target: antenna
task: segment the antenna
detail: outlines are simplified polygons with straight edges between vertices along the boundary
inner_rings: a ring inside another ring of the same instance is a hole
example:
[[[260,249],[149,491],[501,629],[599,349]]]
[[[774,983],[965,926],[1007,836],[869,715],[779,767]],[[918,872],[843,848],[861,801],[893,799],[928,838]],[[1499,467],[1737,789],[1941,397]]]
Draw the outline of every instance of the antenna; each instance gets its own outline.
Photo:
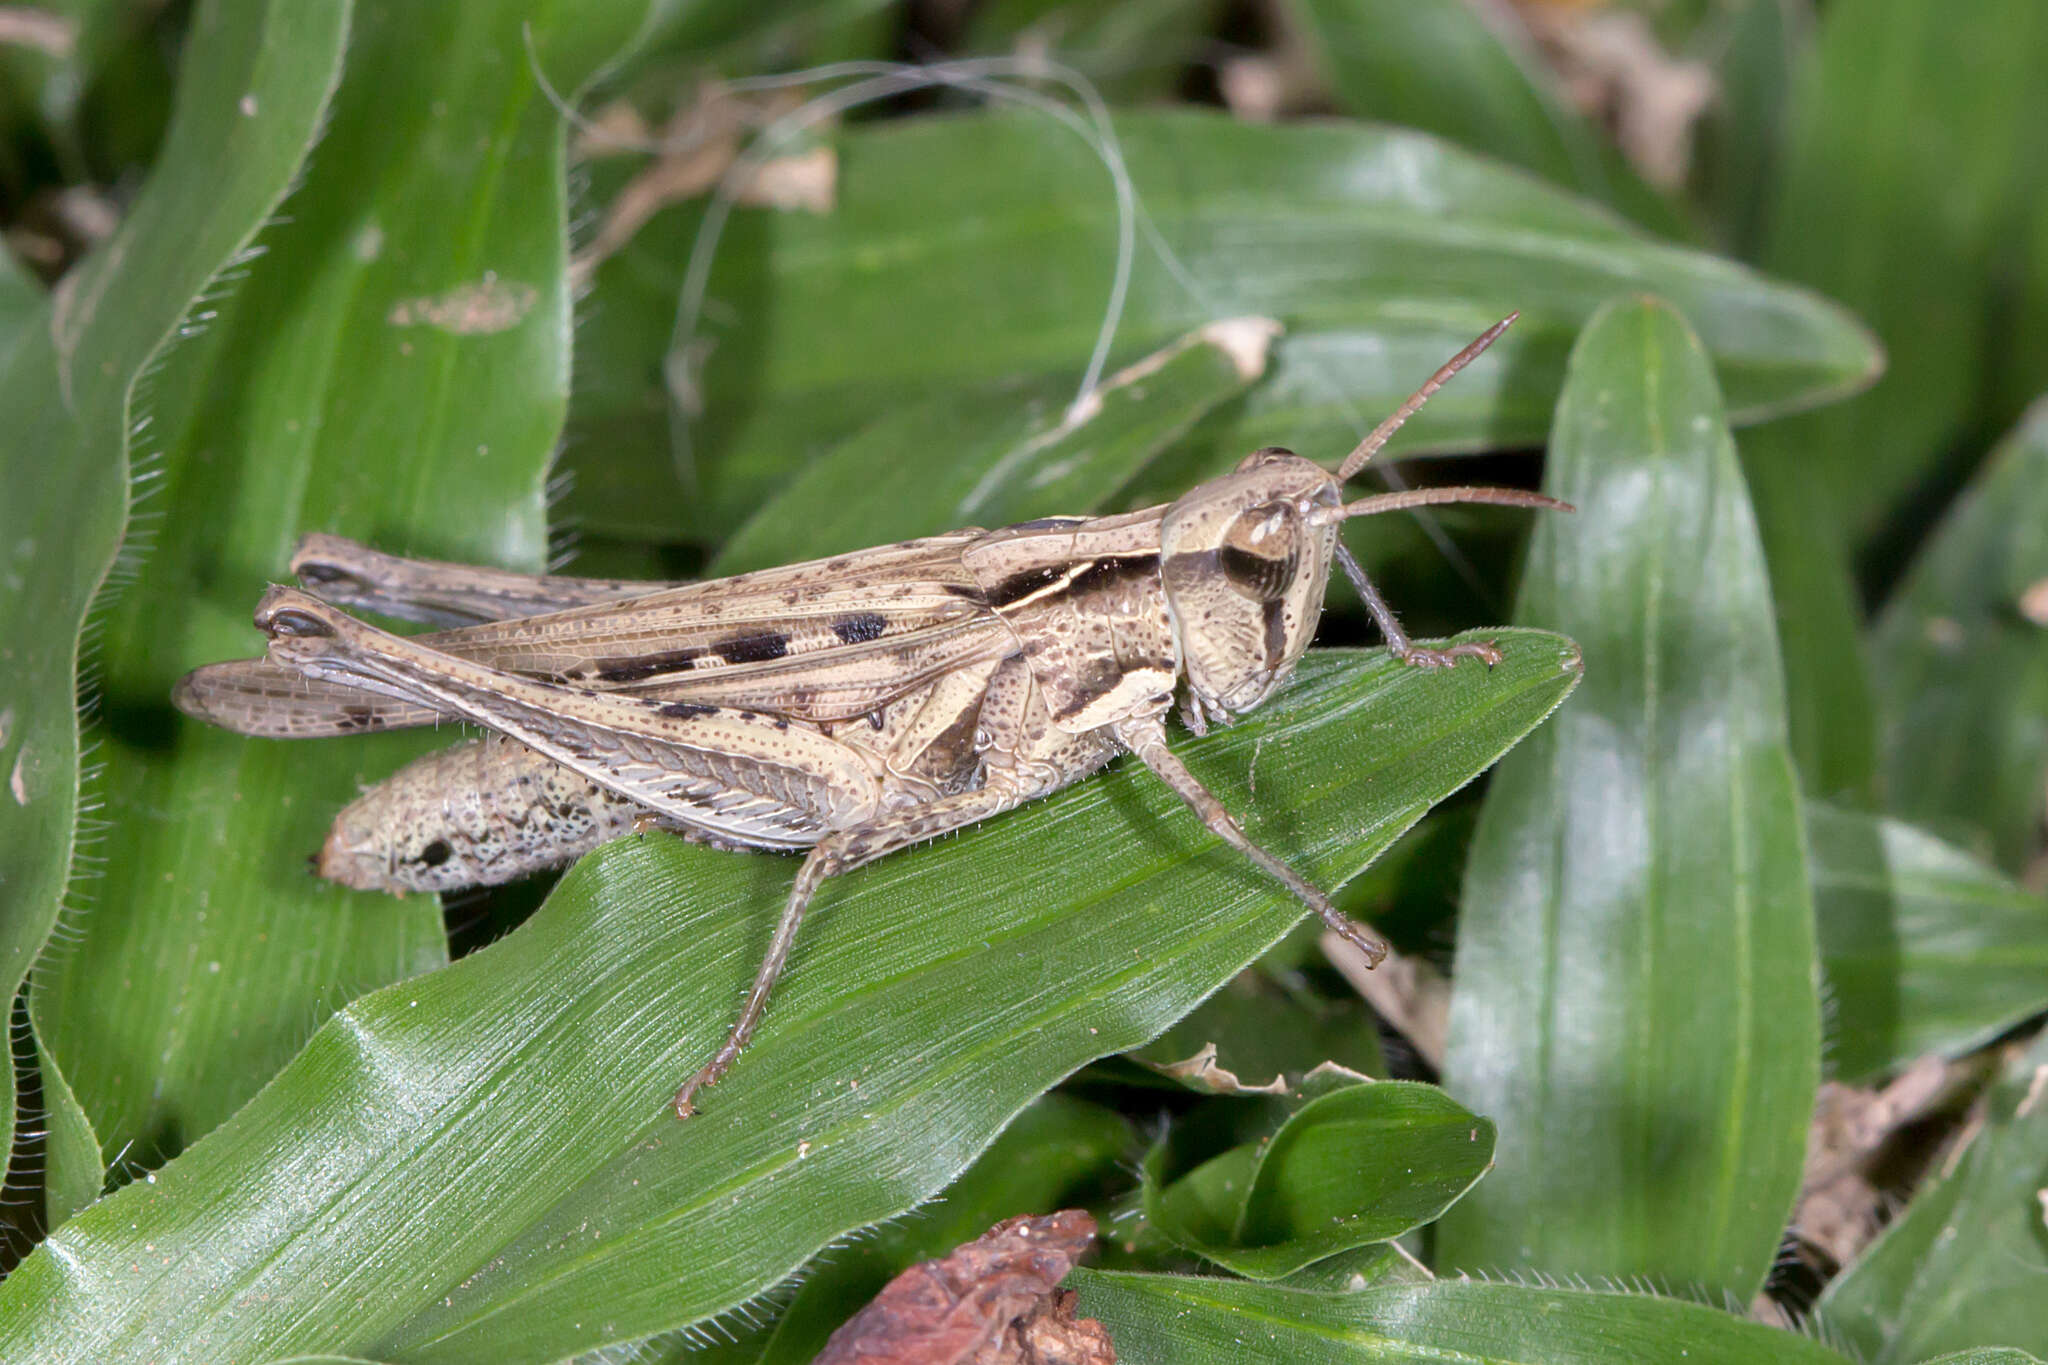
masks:
[[[1519,489],[1484,486],[1446,486],[1411,489],[1370,496],[1339,507],[1318,509],[1310,515],[1310,522],[1320,525],[1353,517],[1441,504],[1482,504],[1575,512],[1573,505],[1543,494]]]
[[[1491,345],[1520,316],[1517,310],[1482,334],[1441,367],[1392,414],[1378,425],[1343,461],[1337,472],[1339,483],[1348,481],[1378,452],[1404,423],[1447,381]]]

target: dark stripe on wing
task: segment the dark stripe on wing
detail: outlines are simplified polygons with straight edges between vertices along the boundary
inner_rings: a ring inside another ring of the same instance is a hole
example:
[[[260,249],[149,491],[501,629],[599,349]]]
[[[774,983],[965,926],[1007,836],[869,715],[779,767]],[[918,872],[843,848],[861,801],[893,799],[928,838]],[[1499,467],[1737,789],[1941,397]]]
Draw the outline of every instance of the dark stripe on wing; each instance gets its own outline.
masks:
[[[1104,556],[1083,563],[1047,565],[1019,572],[1004,579],[988,594],[989,605],[999,610],[1015,608],[1051,591],[1082,594],[1104,590],[1130,580],[1155,575],[1159,568],[1159,557],[1153,553]]]
[[[594,660],[586,675],[601,682],[622,683],[639,681],[655,675],[689,669],[708,652],[702,648],[686,648],[635,656],[624,656]]]
[[[782,631],[768,630],[730,637],[714,642],[711,649],[727,662],[734,665],[772,661],[783,658],[790,653],[790,636]]]
[[[833,621],[832,628],[841,642],[848,645],[862,644],[879,638],[886,632],[887,620],[879,614],[872,612],[861,612]]]

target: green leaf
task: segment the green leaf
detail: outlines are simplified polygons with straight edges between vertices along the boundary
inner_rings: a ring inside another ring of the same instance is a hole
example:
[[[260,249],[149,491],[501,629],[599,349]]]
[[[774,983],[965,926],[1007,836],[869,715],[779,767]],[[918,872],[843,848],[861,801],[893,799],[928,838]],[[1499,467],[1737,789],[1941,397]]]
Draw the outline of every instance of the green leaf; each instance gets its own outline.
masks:
[[[1127,104],[1172,97],[1190,65],[1203,61],[1221,5],[1217,0],[1121,0],[1111,5],[1095,0],[989,0],[970,9],[960,50],[968,52],[1040,51],[1089,78],[1106,101]]]
[[[1205,1365],[1209,1362],[1271,1362],[1298,1365],[1487,1362],[1491,1365],[1604,1365],[1621,1360],[1684,1360],[1687,1365],[1843,1365],[1845,1358],[1803,1336],[1753,1323],[1709,1307],[1643,1294],[1556,1289],[1456,1280],[1374,1287],[1348,1293],[1330,1293],[1219,1279],[1078,1270],[1066,1282],[1080,1293],[1078,1312],[1103,1321],[1126,1365]]]
[[[846,1247],[822,1255],[808,1267],[759,1359],[761,1365],[805,1365],[821,1350],[833,1330],[872,1299],[897,1274],[918,1262],[946,1255],[1007,1217],[1055,1212],[1122,1163],[1135,1139],[1129,1123],[1113,1111],[1054,1093],[1029,1105],[936,1202]]]
[[[1991,319],[1996,329],[1989,346],[1992,370],[1990,395],[1977,414],[1979,429],[1999,430],[2012,424],[2048,387],[2048,161],[2036,146],[2036,159],[2026,197],[2011,231],[2002,273],[2000,306]]]
[[[1380,1243],[1343,1253],[1318,1262],[1278,1282],[1290,1288],[1351,1292],[1382,1285],[1428,1283],[1432,1277],[1420,1263],[1394,1243]]]
[[[1826,487],[1826,474],[1772,426],[1743,433],[1741,440],[1742,465],[1754,505],[1770,575],[1778,634],[1782,647],[1789,734],[1802,789],[1809,794],[1859,805],[1873,804],[1876,795],[1877,721],[1857,587],[1851,575],[1845,531]]]
[[[1812,803],[1807,808],[1807,831],[1821,954],[1829,997],[1829,1056],[1838,1079],[1866,1082],[1929,1052],[1955,1055],[1972,1050],[2048,1005],[2048,899],[2025,890],[1970,855],[1902,822]]]
[[[721,576],[974,525],[1000,526],[1047,515],[1088,513],[1099,509],[1149,462],[1219,404],[1244,393],[1263,373],[1277,325],[1255,317],[1217,322],[1188,335],[1104,381],[1086,403],[1074,404],[1072,386],[1040,382],[1020,392],[973,390],[930,400],[881,417],[804,469],[726,542],[711,570]]]
[[[1793,144],[1762,260],[1766,267],[1817,288],[1869,318],[1889,356],[1888,373],[1870,392],[1835,408],[1745,434],[1743,446],[1765,535],[1782,629],[1796,749],[1807,791],[1869,803],[1873,786],[1872,689],[1892,685],[1881,663],[1866,675],[1857,642],[1858,610],[1848,559],[1912,491],[1938,479],[1944,456],[1975,418],[1979,394],[1989,379],[1987,350],[2004,290],[2000,250],[2011,230],[2013,186],[2030,181],[2032,93],[2048,56],[2048,10],[2030,0],[1993,0],[1961,24],[1942,0],[1875,0],[1827,7],[1813,61],[1795,101]],[[1920,822],[1914,808],[1885,807]],[[1802,466],[1764,478],[1772,465]]]
[[[1770,431],[1768,457],[1812,461],[1827,479],[1827,516],[1860,537],[1933,469],[1968,423],[1987,375],[1988,315],[1999,297],[1999,250],[2012,228],[2014,187],[2029,183],[2039,77],[2048,60],[2048,9],[2032,0],[1984,0],[1963,23],[1945,0],[1868,0],[1825,7],[1813,61],[1795,103],[1793,145],[1762,263],[1855,309],[1872,324],[1890,357],[1886,377],[1858,400]]]
[[[153,380],[144,414],[163,446],[156,549],[108,617],[105,653],[107,867],[80,941],[36,980],[33,1016],[108,1154],[153,1164],[216,1125],[262,1086],[348,996],[446,963],[445,935],[435,899],[357,902],[306,875],[304,860],[361,781],[436,743],[429,733],[361,747],[255,743],[176,716],[168,697],[178,676],[200,663],[259,651],[248,612],[304,530],[344,531],[397,551],[540,568],[546,552],[545,478],[567,400],[570,334],[561,120],[536,89],[524,37],[558,79],[580,78],[633,35],[633,7],[563,4],[538,17],[475,0],[422,15],[372,7],[361,14],[320,153],[262,257],[204,335],[180,347]]]
[[[37,1077],[43,1100],[42,1126],[46,1134],[43,1169],[44,1230],[55,1227],[101,1194],[104,1165],[103,1153],[88,1116],[70,1088],[57,1061],[37,1039],[36,1058]]]
[[[623,840],[576,866],[536,915],[507,938],[440,971],[357,999],[325,1023],[298,1058],[232,1118],[144,1183],[131,1184],[72,1219],[0,1285],[0,1358],[59,1362],[137,1351],[244,1360],[296,1350],[356,1351],[410,1362],[552,1358],[698,1321],[756,1296],[844,1232],[905,1211],[944,1188],[1031,1098],[1091,1058],[1142,1044],[1241,969],[1304,913],[1199,827],[1150,774],[1127,765],[1049,800],[835,881],[819,901],[758,1039],[685,1127],[666,1109],[669,1093],[723,1033],[791,876],[786,859],[729,855],[663,838]],[[1577,650],[1553,634],[1501,631],[1502,665],[1426,674],[1372,653],[1312,653],[1291,687],[1244,724],[1177,747],[1253,835],[1324,885],[1338,885],[1546,716],[1578,681]],[[1255,801],[1243,775],[1261,745]]]
[[[1288,7],[1306,29],[1312,55],[1332,85],[1338,107],[1352,116],[1413,127],[1526,169],[1559,186],[1606,203],[1653,232],[1678,238],[1691,235],[1682,219],[1565,100],[1530,36],[1512,15],[1485,16],[1468,0],[1293,0]]]
[[[286,191],[316,132],[339,64],[347,7],[339,0],[220,0],[200,7],[195,38],[186,50],[181,99],[153,173],[106,248],[73,270],[0,370],[0,420],[9,436],[0,453],[0,582],[0,626],[7,686],[0,707],[0,765],[11,794],[0,802],[0,877],[8,909],[0,917],[0,983],[11,1001],[54,925],[77,851],[79,740],[76,703],[81,624],[110,567],[126,520],[134,382],[179,327],[218,271],[243,247]],[[15,1086],[0,1086],[0,1131],[11,1132]]]
[[[1359,1247],[1389,1240],[1437,1219],[1490,1167],[1495,1129],[1431,1085],[1389,1081],[1349,1085],[1304,1103],[1270,1137],[1218,1155],[1146,1200],[1146,1219],[1175,1242],[1237,1273],[1264,1281],[1292,1274],[1311,1263]]]
[[[1703,116],[1696,134],[1693,177],[1717,229],[1717,238],[1738,257],[1755,258],[1761,246],[1787,153],[1787,130],[1798,60],[1810,42],[1810,0],[1735,0],[1712,62],[1718,88],[1715,100]]]
[[[752,76],[771,63],[827,62],[842,57],[886,57],[886,45],[869,45],[891,0],[756,0],[743,4],[678,4],[664,0],[650,10],[650,35],[664,57],[708,58],[737,75]]]
[[[136,0],[44,0],[21,18],[24,29],[39,20],[59,42],[40,47],[24,32],[0,47],[0,119],[8,135],[7,189],[17,205],[24,201],[21,160],[36,162],[47,156],[52,165],[32,168],[70,185],[112,181],[147,162],[164,130],[169,109],[173,42],[166,41],[172,26]],[[35,150],[23,155],[23,144],[33,137]]]
[[[1473,335],[1515,307],[1524,313],[1516,329],[1409,423],[1398,445],[1409,451],[1528,445],[1545,431],[1571,337],[1600,302],[1619,290],[1652,287],[1684,306],[1713,350],[1734,411],[1748,418],[1817,402],[1865,382],[1877,361],[1866,333],[1830,303],[1764,279],[1737,265],[1648,240],[1595,207],[1419,134],[1354,125],[1255,126],[1192,112],[1121,115],[1114,124],[1139,197],[1182,270],[1167,269],[1142,238],[1116,352],[1136,357],[1219,317],[1274,316],[1288,328],[1266,383],[1203,427],[1187,461],[1163,461],[1136,496],[1170,496],[1267,443],[1333,459]],[[661,437],[576,445],[566,457],[580,479],[568,507],[591,530],[673,539],[714,536],[754,509],[812,455],[877,417],[932,395],[1034,376],[1076,376],[1093,346],[1113,282],[1116,196],[1094,154],[1065,127],[1013,116],[902,119],[840,137],[839,203],[830,215],[740,213],[710,278],[709,362],[693,387],[710,407],[689,433],[697,500],[685,499]],[[641,314],[676,297],[692,222],[680,212],[642,237],[669,241],[675,256],[660,269],[648,251],[600,282],[636,296],[615,305]]]
[[[1468,865],[1455,969],[1446,1089],[1500,1126],[1499,1170],[1441,1223],[1439,1267],[1653,1279],[1747,1302],[1768,1272],[1800,1178],[1820,1056],[1814,928],[1763,560],[1708,358],[1678,313],[1657,301],[1625,300],[1601,312],[1577,345],[1546,463],[1545,491],[1576,504],[1579,515],[1538,521],[1515,619],[1574,632],[1586,642],[1588,683],[1574,704],[1501,769],[1490,786]]]
[[[1976,1348],[1953,1352],[1929,1359],[1924,1365],[2040,1365],[2038,1358],[2025,1351],[2008,1347],[1992,1347],[1988,1348]]]
[[[1985,1122],[1948,1173],[1938,1173],[1865,1252],[1829,1285],[1816,1310],[1829,1329],[1872,1365],[1922,1361],[1943,1351],[2048,1341],[2048,1302],[2039,1291],[2048,1271],[2048,1232],[2043,1226],[2041,1191],[2048,1183],[2048,1035],[2043,1035],[2009,1067],[1991,1093]]]
[[[1957,841],[2015,873],[2024,870],[2039,845],[2048,759],[2048,403],[2040,403],[2011,435],[1936,528],[1883,613],[1874,633],[1884,804],[1888,811]]]
[[[45,304],[45,292],[10,250],[0,249],[0,373],[10,364],[13,352],[21,342],[34,337],[34,325],[41,315]]]

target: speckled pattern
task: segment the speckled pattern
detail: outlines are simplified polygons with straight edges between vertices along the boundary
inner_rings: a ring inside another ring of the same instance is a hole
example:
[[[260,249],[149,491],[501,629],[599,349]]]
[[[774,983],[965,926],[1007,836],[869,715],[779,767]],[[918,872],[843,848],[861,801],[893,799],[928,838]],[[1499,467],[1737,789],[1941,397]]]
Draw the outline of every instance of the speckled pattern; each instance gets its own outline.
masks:
[[[394,892],[433,892],[512,881],[570,861],[606,841],[631,832],[648,816],[644,807],[607,790],[515,741],[492,734],[422,757],[365,794],[340,812],[313,865],[320,876],[358,889]]]
[[[962,553],[962,563],[976,579],[990,607],[1008,625],[1028,661],[1056,725],[1069,733],[1085,733],[1130,714],[1156,714],[1169,709],[1179,673],[1178,648],[1159,571],[1160,508],[1110,518],[1033,523],[988,534]]]

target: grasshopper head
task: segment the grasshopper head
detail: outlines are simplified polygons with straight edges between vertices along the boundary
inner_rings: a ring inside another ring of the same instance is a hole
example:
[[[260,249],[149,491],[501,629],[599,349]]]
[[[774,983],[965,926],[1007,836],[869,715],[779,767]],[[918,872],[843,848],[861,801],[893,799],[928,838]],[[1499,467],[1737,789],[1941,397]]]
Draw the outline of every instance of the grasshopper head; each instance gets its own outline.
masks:
[[[1232,474],[1193,489],[1168,509],[1161,528],[1162,577],[1184,668],[1201,717],[1224,722],[1260,703],[1292,672],[1316,630],[1332,561],[1339,562],[1395,642],[1397,626],[1338,537],[1345,518],[1456,502],[1571,510],[1564,502],[1523,490],[1479,487],[1434,487],[1386,492],[1345,504],[1339,492],[1432,393],[1497,339],[1517,317],[1512,313],[1461,350],[1352,450],[1334,473],[1280,448],[1265,448],[1247,457]],[[1428,655],[1410,651],[1411,661]]]
[[[1281,448],[1266,448],[1246,458],[1232,474],[1194,488],[1168,509],[1161,528],[1161,565],[1167,600],[1194,700],[1210,718],[1223,721],[1258,705],[1293,669],[1315,633],[1336,541],[1341,500],[1338,482],[1328,470]]]

